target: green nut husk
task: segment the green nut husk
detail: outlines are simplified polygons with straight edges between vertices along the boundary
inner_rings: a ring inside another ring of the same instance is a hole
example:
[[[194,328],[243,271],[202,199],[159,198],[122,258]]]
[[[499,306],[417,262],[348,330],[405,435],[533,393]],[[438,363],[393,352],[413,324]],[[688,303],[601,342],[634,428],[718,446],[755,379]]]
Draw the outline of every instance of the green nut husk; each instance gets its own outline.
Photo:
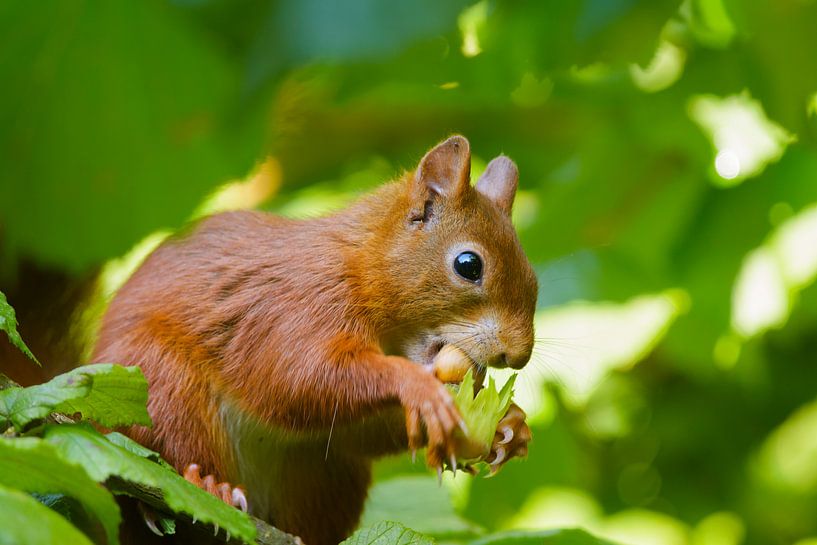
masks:
[[[466,425],[467,435],[459,431],[457,450],[459,460],[465,463],[475,463],[481,461],[489,455],[494,436],[499,422],[507,412],[512,402],[513,390],[516,375],[512,375],[501,389],[497,390],[496,384],[493,378],[489,377],[488,384],[474,395],[474,380],[473,370],[469,369],[465,375],[461,384],[457,387],[449,385],[454,395],[454,400]]]

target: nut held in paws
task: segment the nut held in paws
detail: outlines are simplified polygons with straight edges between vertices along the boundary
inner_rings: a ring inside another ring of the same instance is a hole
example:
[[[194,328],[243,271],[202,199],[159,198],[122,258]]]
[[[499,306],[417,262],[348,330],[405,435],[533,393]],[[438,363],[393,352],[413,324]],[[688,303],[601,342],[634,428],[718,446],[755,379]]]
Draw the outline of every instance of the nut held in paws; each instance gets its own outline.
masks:
[[[466,373],[473,363],[468,355],[454,345],[449,344],[444,346],[437,355],[434,360],[433,365],[434,374],[441,382],[448,383],[461,383]]]

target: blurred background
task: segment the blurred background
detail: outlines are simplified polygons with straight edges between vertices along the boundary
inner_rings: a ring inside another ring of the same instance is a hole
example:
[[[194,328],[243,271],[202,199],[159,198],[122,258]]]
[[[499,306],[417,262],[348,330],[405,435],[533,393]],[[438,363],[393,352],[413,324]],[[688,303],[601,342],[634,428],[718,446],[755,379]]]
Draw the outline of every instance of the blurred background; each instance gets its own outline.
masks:
[[[195,217],[225,209],[253,207],[301,218],[332,210],[416,164],[424,151],[453,132],[471,139],[475,178],[489,159],[502,152],[516,160],[522,175],[513,219],[540,281],[535,355],[517,382],[517,400],[529,413],[534,435],[528,461],[511,463],[494,479],[446,478],[442,488],[423,466],[403,456],[380,463],[364,521],[393,520],[452,544],[501,529],[583,527],[598,535],[633,545],[816,544],[817,534],[817,166],[817,3],[810,0],[417,0],[404,2],[305,0],[8,1],[0,3],[0,289],[16,309],[23,337],[45,366],[41,372],[0,339],[0,368],[22,383],[32,384],[86,361],[97,319],[111,293],[162,238]]]

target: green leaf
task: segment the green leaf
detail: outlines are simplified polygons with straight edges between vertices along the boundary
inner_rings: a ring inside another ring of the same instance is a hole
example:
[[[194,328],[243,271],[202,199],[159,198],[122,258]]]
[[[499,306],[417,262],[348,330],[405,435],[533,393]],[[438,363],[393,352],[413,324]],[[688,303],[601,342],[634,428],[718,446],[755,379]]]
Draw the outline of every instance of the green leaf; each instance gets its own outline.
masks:
[[[86,509],[78,500],[68,495],[59,493],[47,494],[32,493],[31,495],[38,501],[68,520],[76,527],[95,541],[101,541],[103,536],[102,531],[103,527],[97,522],[93,514]]]
[[[350,537],[341,543],[344,545],[435,545],[437,541],[412,530],[407,528],[397,522],[384,521],[369,527],[361,529],[356,532]]]
[[[156,452],[143,446],[124,435],[118,432],[111,432],[105,435],[107,439],[114,444],[140,457],[148,459],[159,464],[169,470],[175,472],[175,469]],[[160,516],[157,522],[160,527],[161,532],[165,535],[175,534],[175,519],[164,516]]]
[[[41,364],[25,344],[17,330],[18,323],[16,317],[14,309],[8,303],[5,295],[0,290],[0,330],[5,331],[11,343],[39,365]]]
[[[0,527],[0,545],[51,545],[58,543],[65,545],[92,545],[91,541],[65,519],[30,496],[19,491],[0,485],[0,512],[3,516],[4,520]]]
[[[165,535],[171,535],[176,533],[176,523],[175,519],[163,516],[161,516],[158,520],[161,532]]]
[[[41,494],[58,493],[67,495],[74,498],[99,520],[105,530],[107,540],[110,545],[118,544],[118,527],[121,521],[120,511],[112,495],[102,486],[96,482],[80,467],[66,461],[52,445],[40,439],[34,438],[17,438],[13,439],[0,439],[0,484],[28,492]]]
[[[103,481],[113,476],[145,486],[161,489],[168,506],[176,512],[189,514],[201,521],[217,525],[235,537],[251,544],[256,533],[255,526],[248,515],[226,504],[212,495],[186,481],[177,473],[112,443],[91,427],[85,424],[70,425],[51,425],[46,427],[45,437],[64,457],[82,465],[95,480]]]
[[[54,411],[68,414],[81,413],[83,418],[91,419],[107,427],[133,424],[152,425],[146,409],[147,397],[147,383],[139,367],[125,367],[113,364],[95,364],[81,367],[56,377],[47,383],[26,388],[13,388],[0,391],[0,418],[13,424],[18,430],[33,420],[42,419]]]
[[[81,504],[71,497],[61,493],[54,493],[46,494],[32,493],[32,496],[36,498],[39,502],[71,521],[78,525],[77,520],[83,517],[87,518],[87,514],[85,514]]]
[[[482,446],[486,452],[490,447],[500,419],[506,414],[511,403],[516,375],[511,376],[499,392],[497,391],[495,380],[490,376],[488,386],[483,388],[474,396],[474,378],[471,369],[469,369],[454,398],[468,430],[468,439]]]
[[[612,542],[598,538],[581,529],[566,529],[562,530],[530,531],[513,531],[503,532],[473,541],[468,545],[616,545]]]
[[[146,458],[158,463],[168,469],[175,471],[175,469],[156,452],[134,441],[128,437],[118,432],[111,432],[105,435],[107,439],[114,444],[140,457]]]
[[[389,520],[401,523],[418,531],[438,538],[458,536],[471,537],[483,533],[482,528],[458,515],[452,505],[449,490],[445,487],[440,487],[435,477],[417,475],[400,477],[377,483],[370,489],[361,524],[365,526],[373,524],[378,521]]]

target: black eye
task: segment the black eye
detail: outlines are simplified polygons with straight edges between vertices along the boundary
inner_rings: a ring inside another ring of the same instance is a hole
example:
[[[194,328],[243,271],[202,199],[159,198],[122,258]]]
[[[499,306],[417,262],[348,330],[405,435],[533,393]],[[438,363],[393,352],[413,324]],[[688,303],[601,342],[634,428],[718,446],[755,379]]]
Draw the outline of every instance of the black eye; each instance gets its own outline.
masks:
[[[465,279],[474,282],[478,282],[482,276],[482,262],[479,256],[475,252],[466,251],[457,255],[454,260],[453,267],[456,273]]]

